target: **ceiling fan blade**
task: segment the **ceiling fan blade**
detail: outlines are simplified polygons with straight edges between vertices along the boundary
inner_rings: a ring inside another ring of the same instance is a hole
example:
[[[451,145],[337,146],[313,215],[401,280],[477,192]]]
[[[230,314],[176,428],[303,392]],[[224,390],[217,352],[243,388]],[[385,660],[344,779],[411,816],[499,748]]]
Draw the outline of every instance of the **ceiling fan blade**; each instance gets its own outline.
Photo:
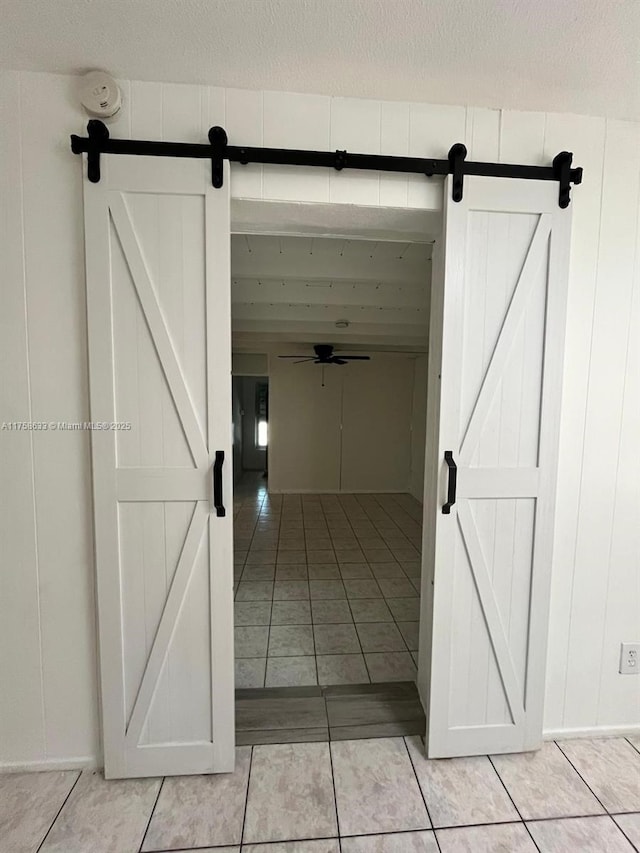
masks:
[[[370,356],[358,356],[344,355],[340,355],[339,358],[346,360],[370,360]]]
[[[313,357],[306,357],[308,358],[303,358],[299,360],[293,362],[293,364],[297,364],[304,363],[311,361],[315,361]]]
[[[278,358],[287,359],[304,359],[313,358],[316,356],[300,355],[279,355]]]
[[[343,365],[348,363],[347,361],[339,357],[335,356],[331,358],[331,363],[339,365]]]

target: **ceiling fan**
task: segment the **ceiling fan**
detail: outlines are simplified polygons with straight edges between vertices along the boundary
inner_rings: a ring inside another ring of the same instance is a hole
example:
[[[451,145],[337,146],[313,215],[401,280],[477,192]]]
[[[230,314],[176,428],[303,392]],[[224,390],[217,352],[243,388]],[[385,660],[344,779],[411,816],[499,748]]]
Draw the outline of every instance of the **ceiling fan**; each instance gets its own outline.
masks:
[[[334,346],[327,344],[316,344],[313,348],[315,352],[315,356],[299,355],[282,355],[278,358],[289,359],[297,359],[296,363],[300,363],[312,361],[316,364],[326,365],[331,364],[343,365],[348,363],[348,361],[359,360],[370,360],[370,356],[366,355],[333,355]]]

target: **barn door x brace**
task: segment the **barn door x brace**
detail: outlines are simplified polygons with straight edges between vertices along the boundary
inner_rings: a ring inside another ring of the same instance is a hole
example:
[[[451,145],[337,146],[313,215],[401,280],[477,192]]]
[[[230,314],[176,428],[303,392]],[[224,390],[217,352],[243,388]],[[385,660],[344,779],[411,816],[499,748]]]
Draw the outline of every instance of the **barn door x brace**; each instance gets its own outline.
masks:
[[[88,180],[94,183],[100,182],[100,155],[115,154],[210,159],[212,166],[212,184],[217,189],[223,185],[223,160],[244,164],[260,164],[306,166],[332,168],[336,170],[351,169],[420,174],[428,177],[452,174],[452,198],[456,203],[463,199],[464,175],[475,175],[536,180],[557,181],[559,186],[558,203],[561,208],[569,207],[571,186],[582,183],[583,168],[572,168],[573,153],[563,151],[556,155],[551,166],[538,166],[466,161],[467,150],[464,144],[458,142],[452,146],[446,159],[360,154],[339,150],[328,152],[308,150],[253,147],[229,145],[226,131],[221,127],[212,127],[208,134],[209,143],[187,143],[118,139],[112,139],[105,124],[98,120],[89,120],[87,127],[87,137],[71,135],[71,148],[74,154],[86,153],[88,157]]]

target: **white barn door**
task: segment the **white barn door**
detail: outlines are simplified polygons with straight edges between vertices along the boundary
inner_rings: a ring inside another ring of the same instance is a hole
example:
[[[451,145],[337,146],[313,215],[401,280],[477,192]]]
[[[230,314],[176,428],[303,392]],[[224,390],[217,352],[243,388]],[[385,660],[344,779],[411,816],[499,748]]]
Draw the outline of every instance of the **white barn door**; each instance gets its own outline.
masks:
[[[432,328],[441,333],[442,353],[432,351],[434,382],[441,387],[439,413],[431,406],[430,417],[437,430],[437,497],[432,503],[432,529],[433,591],[428,756],[437,757],[531,750],[541,745],[560,402],[571,213],[558,207],[557,183],[467,176],[462,203],[452,203],[450,181],[445,186],[445,215],[439,274],[434,274]],[[448,450],[457,469],[457,500],[445,513],[449,483]]]
[[[230,297],[230,235],[228,173],[223,190],[211,188],[211,168],[208,161],[102,156],[102,179],[97,185],[85,181],[85,218],[91,421],[117,425],[118,429],[93,429],[92,439],[102,717],[105,775],[110,778],[232,771],[234,764],[234,736]]]

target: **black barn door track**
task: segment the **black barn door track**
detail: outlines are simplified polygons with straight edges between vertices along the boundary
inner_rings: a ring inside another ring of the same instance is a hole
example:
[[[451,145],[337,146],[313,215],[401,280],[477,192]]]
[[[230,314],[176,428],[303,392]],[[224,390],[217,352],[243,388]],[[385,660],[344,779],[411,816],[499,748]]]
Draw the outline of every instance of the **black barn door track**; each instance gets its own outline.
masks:
[[[229,145],[226,132],[221,126],[212,127],[208,134],[209,143],[192,143],[119,139],[111,139],[107,125],[98,120],[89,120],[87,127],[87,137],[71,135],[71,149],[74,154],[87,153],[87,175],[90,182],[100,182],[100,156],[106,154],[208,159],[211,163],[213,187],[220,188],[223,184],[223,161],[246,164],[286,165],[331,168],[338,171],[349,169],[421,174],[427,177],[452,175],[452,200],[457,203],[463,199],[464,175],[471,175],[551,181],[558,181],[558,204],[561,209],[569,206],[571,186],[582,183],[583,169],[572,167],[573,153],[563,151],[556,155],[550,166],[539,166],[467,161],[467,147],[462,143],[456,143],[450,148],[447,159],[437,159],[361,154],[338,150],[331,152],[308,150],[253,147]]]

